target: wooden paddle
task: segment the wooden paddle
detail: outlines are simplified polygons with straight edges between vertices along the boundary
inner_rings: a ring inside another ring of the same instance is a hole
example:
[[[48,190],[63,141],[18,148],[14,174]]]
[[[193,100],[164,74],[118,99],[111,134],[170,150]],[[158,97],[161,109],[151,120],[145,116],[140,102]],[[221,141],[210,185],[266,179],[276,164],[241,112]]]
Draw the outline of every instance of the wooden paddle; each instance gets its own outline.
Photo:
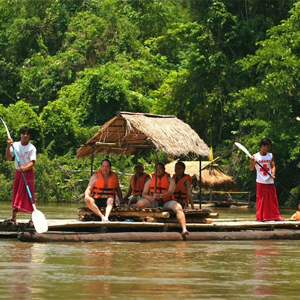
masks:
[[[32,205],[33,209],[32,215],[32,219],[35,229],[37,233],[43,233],[47,231],[48,231],[48,227],[46,219],[44,215],[41,211],[37,210],[35,205],[33,201],[32,195],[28,186],[27,181],[23,172],[21,171],[22,176]],[[20,164],[20,160],[14,147],[12,143],[12,145],[13,151],[19,167],[21,166]],[[11,139],[11,137],[8,129],[6,124],[2,118],[0,117],[1,120],[5,127],[7,134],[8,138]]]
[[[246,148],[241,144],[237,142],[235,142],[235,145],[241,150],[250,158],[252,158],[252,156]],[[283,187],[280,185],[281,188],[291,196],[294,200],[298,201],[299,200]],[[259,165],[271,178],[271,173],[266,170],[259,162],[255,161],[255,163]]]

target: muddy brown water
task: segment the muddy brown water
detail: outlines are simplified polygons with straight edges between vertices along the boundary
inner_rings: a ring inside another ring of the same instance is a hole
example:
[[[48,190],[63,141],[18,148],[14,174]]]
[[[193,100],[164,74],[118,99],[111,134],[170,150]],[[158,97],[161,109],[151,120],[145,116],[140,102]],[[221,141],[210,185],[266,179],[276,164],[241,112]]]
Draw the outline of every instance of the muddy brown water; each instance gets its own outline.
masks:
[[[300,258],[299,253],[300,241],[249,241],[169,242],[135,243],[53,243],[49,244],[31,243],[24,243],[11,239],[0,239],[0,299],[165,299],[299,299],[298,285]],[[63,205],[39,205],[38,208],[49,218],[77,218],[78,204]],[[219,213],[221,218],[254,218],[255,209],[213,209]],[[0,202],[0,220],[9,215],[9,203]],[[293,210],[281,210],[283,217],[287,218],[292,214]],[[25,219],[29,215],[23,215]]]

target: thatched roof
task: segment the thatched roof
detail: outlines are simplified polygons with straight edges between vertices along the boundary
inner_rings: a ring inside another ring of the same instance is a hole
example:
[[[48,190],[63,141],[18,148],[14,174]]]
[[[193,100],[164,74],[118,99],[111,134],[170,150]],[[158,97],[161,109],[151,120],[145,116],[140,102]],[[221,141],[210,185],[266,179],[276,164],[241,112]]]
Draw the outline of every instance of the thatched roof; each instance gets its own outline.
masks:
[[[193,129],[188,125],[174,116],[167,116],[148,114],[124,112],[120,112],[113,118],[104,124],[93,137],[89,139],[86,143],[77,150],[76,158],[82,158],[91,155],[94,148],[94,153],[114,154],[118,155],[122,154],[129,155],[137,149],[150,148],[160,150],[169,155],[176,156],[186,155],[193,153],[199,156],[209,156],[210,152],[209,148]]]
[[[225,173],[219,166],[218,164],[212,162],[206,161],[201,161],[201,187],[206,188],[211,188],[215,190],[235,190],[235,184],[233,178]],[[193,177],[194,175],[199,182],[199,161],[184,161],[186,168],[185,173]],[[175,165],[178,160],[173,161],[173,162],[166,164],[165,169],[166,167],[166,171],[172,175],[174,174]]]

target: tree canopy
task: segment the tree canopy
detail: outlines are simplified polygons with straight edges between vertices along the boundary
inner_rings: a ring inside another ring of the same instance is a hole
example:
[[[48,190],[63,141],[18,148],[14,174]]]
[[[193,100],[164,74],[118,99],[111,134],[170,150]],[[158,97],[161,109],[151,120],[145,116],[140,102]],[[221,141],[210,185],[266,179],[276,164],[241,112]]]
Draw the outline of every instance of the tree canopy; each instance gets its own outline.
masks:
[[[83,191],[85,183],[81,177],[88,178],[88,161],[74,161],[75,150],[83,143],[104,123],[121,111],[173,114],[187,123],[214,149],[214,154],[221,157],[221,163],[235,179],[239,189],[255,190],[254,175],[248,171],[249,161],[233,147],[234,141],[240,141],[253,153],[258,151],[260,139],[267,136],[273,140],[273,151],[278,170],[276,180],[300,200],[300,123],[295,120],[300,114],[300,21],[300,1],[292,0],[201,0],[55,0],[33,1],[0,0],[0,112],[10,128],[13,137],[17,139],[18,128],[26,124],[34,129],[33,141],[38,150],[40,163],[37,167],[37,191],[46,201],[63,200],[78,198]],[[133,157],[123,158],[113,158],[115,165],[124,171],[132,167]],[[10,162],[5,162],[2,154],[1,175],[6,183],[11,181]],[[286,192],[278,187],[281,205],[295,203]],[[5,129],[1,128],[0,134],[3,153],[6,146]],[[44,184],[51,186],[57,184],[59,188],[52,192],[44,189]],[[151,162],[152,156],[145,152],[141,159]],[[6,184],[7,196],[10,192],[11,184]],[[85,173],[75,172],[75,168],[82,169]]]

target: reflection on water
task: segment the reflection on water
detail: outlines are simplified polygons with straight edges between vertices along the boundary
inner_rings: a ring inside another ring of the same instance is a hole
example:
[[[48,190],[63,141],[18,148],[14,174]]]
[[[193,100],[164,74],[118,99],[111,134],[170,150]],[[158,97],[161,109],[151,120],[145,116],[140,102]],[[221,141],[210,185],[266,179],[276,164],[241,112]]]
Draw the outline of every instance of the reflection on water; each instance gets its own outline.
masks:
[[[298,272],[300,263],[299,252],[300,241],[274,241],[178,242],[134,243],[89,243],[43,244],[23,243],[13,240],[0,240],[0,299],[148,299],[290,299],[298,299]],[[62,205],[64,206],[49,205],[39,206],[48,218],[76,218],[78,205]],[[243,218],[255,217],[254,211],[219,209],[220,218]],[[8,202],[0,205],[0,219],[6,217]],[[293,211],[286,211],[285,217],[290,216]]]
[[[300,262],[298,255],[300,241],[206,242],[171,242],[149,243],[107,243],[33,244],[4,240],[0,240],[0,284],[1,290],[0,299],[41,299],[45,298],[68,299],[114,299],[118,298],[127,299],[189,299],[298,299],[298,266]]]

